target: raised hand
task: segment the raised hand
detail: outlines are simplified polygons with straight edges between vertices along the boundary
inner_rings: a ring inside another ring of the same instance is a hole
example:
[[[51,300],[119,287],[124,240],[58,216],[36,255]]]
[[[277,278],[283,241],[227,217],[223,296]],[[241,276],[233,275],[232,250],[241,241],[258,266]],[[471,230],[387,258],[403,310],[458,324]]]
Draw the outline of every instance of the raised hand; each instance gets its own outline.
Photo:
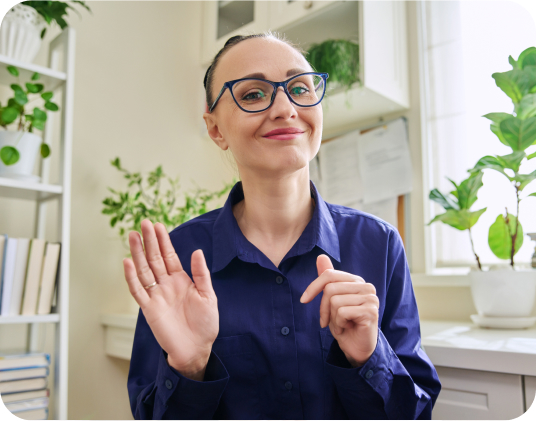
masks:
[[[211,352],[212,346],[219,332],[219,315],[216,295],[213,288],[210,274],[201,248],[195,251],[191,255],[191,270],[194,283],[183,269],[164,225],[160,223],[153,225],[150,220],[146,219],[141,222],[141,226],[145,251],[142,245],[142,239],[136,231],[129,232],[129,241],[132,259],[126,258],[123,261],[125,276],[130,292],[141,308],[149,326],[159,344],[168,354],[168,363],[185,375],[195,376],[204,371]]]
[[[331,332],[351,365],[355,367],[362,366],[369,359],[376,347],[378,336],[379,299],[376,295],[376,290],[373,284],[365,282],[363,278],[344,271],[335,270],[328,256],[320,255],[317,259],[318,276],[305,290],[300,300],[303,304],[310,302],[323,290],[323,294],[320,306],[320,323],[321,327],[329,326]]]

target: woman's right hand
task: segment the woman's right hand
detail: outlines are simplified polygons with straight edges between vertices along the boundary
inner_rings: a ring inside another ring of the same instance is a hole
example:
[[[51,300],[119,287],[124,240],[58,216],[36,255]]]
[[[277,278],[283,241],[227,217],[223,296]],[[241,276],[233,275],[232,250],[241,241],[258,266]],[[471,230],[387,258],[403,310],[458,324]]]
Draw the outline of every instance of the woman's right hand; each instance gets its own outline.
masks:
[[[144,219],[141,223],[145,252],[144,252],[140,235],[135,231],[129,232],[129,241],[132,259],[126,258],[123,261],[125,276],[131,294],[142,309],[145,318],[159,344],[168,354],[168,363],[178,370],[193,373],[204,368],[209,358],[213,344],[219,332],[219,315],[216,295],[213,288],[210,274],[202,250],[195,250],[191,257],[191,270],[194,282],[183,269],[166,229],[162,223],[153,224],[150,220]],[[156,285],[147,289],[143,288],[157,281]]]

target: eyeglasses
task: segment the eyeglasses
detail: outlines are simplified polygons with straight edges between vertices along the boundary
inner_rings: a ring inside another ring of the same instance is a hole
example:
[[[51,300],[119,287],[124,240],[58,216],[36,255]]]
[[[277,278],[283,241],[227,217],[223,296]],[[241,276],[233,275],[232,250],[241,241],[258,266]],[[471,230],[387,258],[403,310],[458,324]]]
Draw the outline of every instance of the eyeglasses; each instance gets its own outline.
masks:
[[[324,97],[328,73],[309,72],[296,75],[282,82],[275,82],[263,79],[255,78],[244,78],[225,82],[215,101],[209,109],[211,113],[227,87],[239,108],[246,112],[251,113],[261,112],[269,108],[273,103],[279,86],[283,87],[284,91],[291,102],[302,107],[311,107],[320,103]]]

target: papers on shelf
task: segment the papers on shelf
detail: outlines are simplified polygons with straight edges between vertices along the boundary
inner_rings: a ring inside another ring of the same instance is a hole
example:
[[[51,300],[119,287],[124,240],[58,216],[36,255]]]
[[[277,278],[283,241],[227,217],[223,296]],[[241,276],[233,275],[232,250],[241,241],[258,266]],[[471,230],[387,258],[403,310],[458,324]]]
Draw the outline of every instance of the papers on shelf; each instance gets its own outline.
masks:
[[[311,177],[326,202],[355,208],[374,215],[397,227],[398,217],[398,197],[412,191],[412,170],[405,119],[401,118],[369,130],[355,130],[323,143],[317,156],[311,163],[310,168]]]

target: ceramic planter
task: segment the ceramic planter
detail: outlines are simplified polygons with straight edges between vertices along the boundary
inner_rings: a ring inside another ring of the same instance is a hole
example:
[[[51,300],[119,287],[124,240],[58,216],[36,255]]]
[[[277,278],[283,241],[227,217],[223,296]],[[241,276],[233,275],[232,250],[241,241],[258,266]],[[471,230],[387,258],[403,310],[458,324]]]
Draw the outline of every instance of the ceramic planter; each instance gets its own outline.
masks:
[[[25,62],[30,63],[34,60],[41,46],[42,42],[40,35],[47,24],[41,15],[32,7],[21,4],[15,4],[7,13],[4,18],[0,27],[0,54]]]
[[[2,130],[0,133],[0,149],[5,146],[15,146],[20,154],[20,158],[18,162],[13,165],[6,166],[0,159],[0,177],[6,177],[20,179],[30,181],[37,181],[41,178],[32,174],[36,160],[40,152],[40,146],[42,142],[42,137],[33,133],[18,131],[10,131]]]
[[[473,300],[479,316],[484,317],[519,318],[526,318],[531,315],[534,305],[536,294],[536,270],[525,270],[499,269],[498,270],[480,271],[473,271],[470,273],[471,283],[471,289]]]

